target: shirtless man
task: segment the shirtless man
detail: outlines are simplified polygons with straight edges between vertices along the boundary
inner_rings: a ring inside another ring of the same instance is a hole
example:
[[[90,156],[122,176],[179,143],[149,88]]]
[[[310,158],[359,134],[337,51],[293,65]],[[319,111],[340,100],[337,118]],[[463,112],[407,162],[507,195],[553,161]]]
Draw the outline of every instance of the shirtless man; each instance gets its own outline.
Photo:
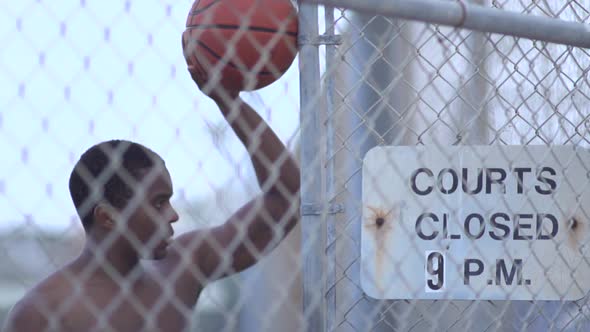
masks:
[[[282,239],[295,225],[299,216],[299,170],[292,156],[275,134],[252,108],[240,99],[238,91],[210,90],[196,73],[193,78],[202,91],[216,103],[227,121],[249,152],[262,193],[241,208],[221,226],[189,232],[172,239],[173,231],[171,224],[179,219],[169,200],[173,193],[171,179],[163,160],[155,153],[139,144],[126,141],[110,141],[97,144],[84,153],[74,168],[70,180],[70,192],[86,233],[86,244],[81,254],[74,260],[30,290],[12,310],[3,331],[182,331],[188,328],[193,309],[203,288],[210,282],[248,268]]]

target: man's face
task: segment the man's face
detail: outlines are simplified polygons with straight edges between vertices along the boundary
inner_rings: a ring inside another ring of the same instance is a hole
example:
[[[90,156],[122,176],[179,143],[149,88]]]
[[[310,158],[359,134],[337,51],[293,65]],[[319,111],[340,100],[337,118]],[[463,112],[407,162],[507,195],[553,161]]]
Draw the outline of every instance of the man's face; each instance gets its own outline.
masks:
[[[157,166],[153,168],[144,170],[139,185],[135,191],[135,196],[129,200],[127,210],[129,214],[127,221],[127,230],[126,235],[132,246],[136,248],[144,258],[160,259],[165,257],[173,232],[172,224],[178,220],[178,215],[171,205],[170,200],[173,193],[171,178],[167,169],[163,166],[159,167]]]

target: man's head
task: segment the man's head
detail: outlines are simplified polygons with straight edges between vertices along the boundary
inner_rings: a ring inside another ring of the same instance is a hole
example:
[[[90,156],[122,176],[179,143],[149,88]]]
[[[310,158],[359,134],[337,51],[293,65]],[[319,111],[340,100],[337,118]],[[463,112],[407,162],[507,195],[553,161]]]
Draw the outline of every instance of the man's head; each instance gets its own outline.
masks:
[[[121,140],[112,140],[100,143],[87,150],[76,164],[71,174],[69,184],[70,193],[85,230],[88,233],[97,228],[106,232],[97,232],[105,235],[111,229],[121,229],[122,238],[138,250],[148,249],[152,255],[158,257],[165,253],[165,240],[173,234],[171,224],[179,218],[169,202],[172,192],[172,185],[169,174],[161,157],[149,149],[137,143]]]

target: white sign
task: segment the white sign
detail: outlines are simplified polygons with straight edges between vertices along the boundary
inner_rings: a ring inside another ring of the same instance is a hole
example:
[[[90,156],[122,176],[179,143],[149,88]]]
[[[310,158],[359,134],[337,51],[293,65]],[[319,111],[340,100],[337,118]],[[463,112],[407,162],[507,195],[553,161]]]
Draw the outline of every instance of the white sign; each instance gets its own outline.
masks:
[[[377,147],[367,153],[363,167],[363,203],[361,241],[361,285],[366,294],[376,299],[478,299],[501,300],[575,300],[584,297],[590,290],[590,154],[585,150],[573,147],[515,146],[465,146],[433,147]]]

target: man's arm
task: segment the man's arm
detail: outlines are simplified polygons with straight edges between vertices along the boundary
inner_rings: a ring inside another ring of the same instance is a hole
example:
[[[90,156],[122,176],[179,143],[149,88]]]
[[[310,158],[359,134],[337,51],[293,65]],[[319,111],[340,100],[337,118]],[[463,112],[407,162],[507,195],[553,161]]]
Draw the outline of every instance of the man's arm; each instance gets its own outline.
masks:
[[[196,280],[201,283],[214,280],[250,267],[266,252],[286,236],[296,223],[299,217],[299,198],[300,178],[298,166],[292,155],[264,120],[234,92],[233,95],[209,93],[208,95],[215,101],[224,117],[247,149],[251,159],[262,193],[241,208],[222,225],[211,229],[189,232],[178,237],[176,241],[180,248],[179,255],[190,253],[194,269],[193,278],[207,280]]]

